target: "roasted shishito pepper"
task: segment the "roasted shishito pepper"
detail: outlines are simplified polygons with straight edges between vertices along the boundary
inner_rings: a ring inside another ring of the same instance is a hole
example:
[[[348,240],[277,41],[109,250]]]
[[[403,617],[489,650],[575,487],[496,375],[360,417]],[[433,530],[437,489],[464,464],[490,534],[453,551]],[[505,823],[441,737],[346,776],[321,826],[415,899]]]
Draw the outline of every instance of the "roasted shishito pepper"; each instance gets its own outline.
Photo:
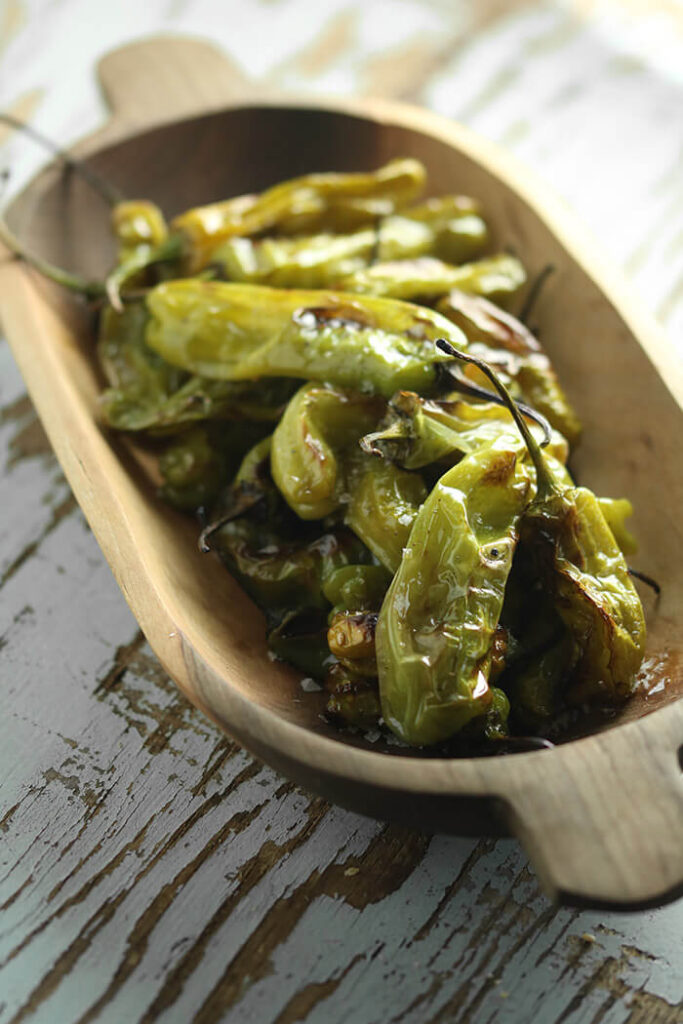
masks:
[[[361,445],[363,450],[397,464],[407,469],[418,470],[436,464],[444,469],[462,456],[492,443],[506,433],[514,438],[518,436],[514,420],[509,410],[494,403],[483,401],[474,403],[457,396],[446,396],[441,399],[425,399],[413,392],[402,391],[395,394],[388,405],[388,411],[379,430],[362,438]],[[564,464],[567,460],[569,449],[566,439],[557,431],[551,430],[547,438],[542,427],[533,423],[531,429],[540,435],[547,444],[547,451]]]
[[[454,289],[438,303],[438,310],[459,327],[468,338],[468,351],[484,360],[494,368],[503,382],[513,389],[513,393],[547,418],[550,424],[560,432],[572,446],[578,441],[581,429],[578,419],[560,385],[552,365],[537,339],[522,322],[479,295],[466,294],[463,290]]]
[[[406,158],[367,173],[305,175],[247,195],[189,210],[169,222],[152,202],[110,199],[119,261],[105,282],[87,282],[33,259],[47,276],[104,302],[97,351],[108,386],[100,405],[107,426],[142,436],[158,455],[162,498],[202,517],[201,548],[215,550],[265,613],[268,643],[274,654],[324,682],[330,719],[366,730],[383,721],[400,739],[422,747],[457,740],[463,750],[508,739],[510,730],[547,732],[554,718],[575,704],[620,702],[631,692],[644,649],[645,618],[623,557],[636,547],[623,522],[632,509],[626,500],[601,499],[573,482],[566,465],[581,426],[540,343],[522,322],[499,307],[513,304],[527,278],[517,257],[490,252],[488,228],[477,201],[456,194],[416,203],[426,181],[425,167]]]
[[[450,738],[472,720],[491,710],[493,697],[489,681],[494,655],[494,644],[521,518],[533,492],[533,475],[517,448],[504,439],[469,455],[441,477],[417,515],[403,557],[381,609],[376,638],[383,719],[399,737],[414,745],[430,745]]]
[[[291,400],[273,435],[271,453],[271,470],[274,482],[290,508],[304,521],[324,518],[335,514],[349,526],[380,563],[392,572],[397,569],[412,526],[419,509],[428,492],[420,474],[408,472],[388,462],[380,463],[360,450],[359,443],[366,429],[377,424],[387,405],[378,397],[309,383]]]
[[[296,382],[280,378],[240,381],[217,380],[190,374],[164,360],[147,344],[146,337],[149,315],[143,303],[128,303],[120,313],[109,306],[102,312],[97,350],[100,364],[109,386],[101,395],[101,410],[107,425],[119,430],[164,435],[177,433],[191,424],[204,421],[276,422],[296,388]]]
[[[187,241],[188,270],[195,273],[207,263],[218,245],[234,236],[248,236],[274,229],[286,234],[326,230],[346,231],[377,220],[412,202],[424,188],[425,170],[420,162],[410,159],[393,160],[375,172],[350,174],[330,173],[311,174],[283,182],[258,195],[241,197],[193,209],[175,218],[171,226],[173,230],[182,234]]]
[[[532,545],[534,562],[539,577],[553,595],[558,614],[569,631],[573,642],[573,668],[566,697],[573,703],[619,703],[632,692],[637,671],[643,659],[645,638],[645,624],[642,606],[621,551],[605,519],[598,498],[587,488],[558,485],[547,470],[545,476],[539,473],[539,497],[525,515],[522,536]]]
[[[323,291],[281,290],[255,285],[175,279],[151,289],[145,301],[151,317],[145,333],[148,346],[169,364],[210,379],[241,381],[262,377],[286,377],[323,382],[389,397],[402,388],[428,393],[436,388],[438,360],[446,358],[434,353],[435,338],[442,336],[464,348],[466,339],[458,328],[433,310],[394,300]]]
[[[112,212],[112,225],[119,244],[119,263],[106,280],[106,293],[114,308],[120,312],[122,307],[122,288],[141,283],[148,268],[175,263],[178,273],[195,275],[215,259],[223,263],[221,254],[214,255],[221,245],[234,238],[243,238],[269,230],[299,234],[314,231],[352,231],[360,226],[371,225],[414,200],[423,189],[426,176],[424,166],[417,160],[399,159],[390,162],[374,172],[345,174],[337,173],[312,174],[282,182],[260,194],[239,196],[229,200],[191,209],[175,218],[169,228],[159,208],[147,200],[123,200],[115,203]],[[464,250],[477,228],[471,223],[462,228]],[[238,280],[252,280],[238,274]]]
[[[435,300],[444,295],[452,289],[489,297],[498,302],[504,302],[517,295],[526,280],[526,274],[520,261],[513,256],[502,255],[459,266],[454,266],[428,255],[414,260],[404,259],[381,263],[377,263],[365,270],[358,271],[341,279],[340,287],[347,291],[406,300]]]
[[[365,567],[372,570],[370,553],[351,531],[340,525],[302,524],[286,504],[274,483],[270,471],[272,439],[268,437],[259,442],[245,457],[232,483],[213,505],[212,520],[202,533],[201,542],[204,550],[215,550],[266,616],[269,646],[274,653],[310,674],[323,677],[334,660],[327,642],[328,618],[335,589],[333,580],[344,567],[351,567],[354,575],[360,575]]]
[[[568,483],[563,468],[553,470],[552,463],[545,459],[535,439],[507,396],[535,470],[536,496],[525,511],[520,524],[521,537],[530,555],[536,575],[569,633],[571,640],[571,673],[567,682],[567,699],[575,703],[619,703],[632,692],[636,674],[643,657],[646,631],[643,609],[629,573],[623,554],[605,517],[599,500],[589,489]],[[485,362],[474,361],[505,397],[505,389]],[[466,362],[474,360],[471,355],[455,352],[447,341],[438,342],[441,349]]]
[[[271,462],[273,478],[288,505],[302,520],[321,519],[337,510],[343,502],[347,484],[344,464],[346,452],[357,444],[366,428],[376,425],[384,412],[385,404],[380,398],[321,385],[309,384],[303,386],[289,403],[273,435]]]
[[[112,210],[112,227],[118,243],[118,253],[119,263],[125,263],[135,255],[148,253],[152,249],[161,245],[168,237],[168,228],[162,212],[157,205],[147,200],[123,201],[117,203]]]
[[[384,218],[376,224],[345,234],[320,233],[316,235],[256,238],[237,236],[220,245],[212,254],[211,262],[220,265],[229,280],[282,287],[309,288],[335,287],[349,275],[365,270],[371,263],[395,260],[409,260],[428,255],[457,264],[481,256],[488,245],[488,226],[464,197],[448,197],[442,201],[406,209]]]
[[[106,294],[114,309],[120,313],[124,310],[120,291],[125,287],[138,287],[154,283],[149,277],[152,268],[157,270],[160,265],[178,260],[183,252],[183,239],[177,235],[170,235],[163,213],[155,204],[147,200],[122,200],[114,205],[111,216],[112,227],[118,244],[118,264],[108,276],[105,284]]]

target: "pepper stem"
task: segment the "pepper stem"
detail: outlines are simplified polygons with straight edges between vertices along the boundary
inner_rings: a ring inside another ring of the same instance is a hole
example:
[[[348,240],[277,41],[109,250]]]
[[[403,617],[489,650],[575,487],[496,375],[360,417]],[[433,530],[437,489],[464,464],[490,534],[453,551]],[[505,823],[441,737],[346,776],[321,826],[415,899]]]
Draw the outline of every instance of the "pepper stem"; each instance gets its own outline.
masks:
[[[121,287],[133,276],[154,264],[174,260],[182,254],[183,248],[183,237],[177,234],[170,236],[156,247],[143,250],[135,254],[115,268],[108,276],[105,282],[105,288],[108,299],[115,310],[119,312],[123,310],[121,291]]]
[[[526,299],[518,316],[518,318],[523,324],[528,325],[529,318],[534,307],[548,278],[554,273],[555,267],[551,264],[547,264],[538,274],[532,284]]]
[[[459,377],[450,370],[451,389],[463,394],[478,398],[505,407],[507,403],[497,394]],[[544,438],[540,445],[541,449],[549,444],[552,436],[550,423],[543,415],[524,403],[516,402],[517,407],[522,415],[536,423],[544,431]]]
[[[652,577],[628,566],[628,574],[644,583],[654,591],[657,599],[659,599],[661,592],[661,585]]]
[[[42,275],[62,286],[70,290],[78,293],[89,299],[102,297],[105,293],[104,285],[100,282],[88,280],[78,275],[66,271],[39,257],[30,254],[24,250],[18,240],[4,222],[0,219],[0,240],[14,255],[33,267]]]
[[[0,113],[0,122],[28,136],[63,162],[65,166],[79,174],[101,197],[109,206],[114,206],[124,198],[122,192],[99,175],[84,161],[76,159],[36,129],[7,113]]]
[[[474,365],[489,379],[500,395],[505,405],[509,410],[524,441],[536,471],[537,479],[537,497],[542,500],[557,489],[544,461],[542,453],[539,445],[525,421],[517,405],[508,390],[490,366],[483,360],[457,349],[445,339],[439,338],[435,343],[440,350],[461,362]]]

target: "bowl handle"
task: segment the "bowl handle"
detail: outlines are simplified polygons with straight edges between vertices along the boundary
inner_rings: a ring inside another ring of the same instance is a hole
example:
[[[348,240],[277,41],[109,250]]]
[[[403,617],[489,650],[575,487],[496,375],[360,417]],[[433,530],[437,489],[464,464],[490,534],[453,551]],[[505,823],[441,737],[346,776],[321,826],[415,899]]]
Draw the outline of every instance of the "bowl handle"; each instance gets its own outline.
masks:
[[[183,37],[159,36],[134,42],[110,52],[101,59],[97,68],[98,77],[106,100],[113,115],[104,132],[98,134],[100,142],[104,133],[112,139],[131,130],[220,108],[228,102],[254,96],[254,88],[229,58],[208,41]]]
[[[680,759],[683,748],[683,699],[672,705],[614,729],[557,748],[550,754],[515,756],[505,795],[511,827],[523,843],[545,889],[557,900],[579,906],[598,906],[627,910],[657,906],[683,894],[683,774]]]

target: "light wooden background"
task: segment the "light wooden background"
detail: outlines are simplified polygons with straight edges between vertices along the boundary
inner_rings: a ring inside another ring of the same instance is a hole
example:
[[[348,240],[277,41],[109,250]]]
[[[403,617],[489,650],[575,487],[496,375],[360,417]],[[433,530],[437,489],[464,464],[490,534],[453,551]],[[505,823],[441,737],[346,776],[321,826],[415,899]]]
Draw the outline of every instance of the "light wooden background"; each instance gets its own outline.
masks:
[[[431,837],[361,819],[300,792],[230,743],[180,697],[148,651],[53,458],[4,342],[0,342],[0,695],[0,1022],[280,1022],[387,1024],[391,1021],[569,1024],[670,1024],[683,1021],[683,903],[637,916],[557,910],[543,896],[516,842]],[[418,102],[468,123],[534,165],[582,216],[680,346],[683,332],[683,6],[674,0],[577,0],[573,3],[442,0],[369,0],[359,5],[343,0],[229,0],[5,0],[0,5],[0,104],[66,143],[96,127],[105,115],[92,76],[97,56],[132,37],[163,31],[208,36],[227,50],[243,77],[275,89],[384,95]],[[28,142],[7,139],[0,161],[12,169],[12,192],[43,160]]]

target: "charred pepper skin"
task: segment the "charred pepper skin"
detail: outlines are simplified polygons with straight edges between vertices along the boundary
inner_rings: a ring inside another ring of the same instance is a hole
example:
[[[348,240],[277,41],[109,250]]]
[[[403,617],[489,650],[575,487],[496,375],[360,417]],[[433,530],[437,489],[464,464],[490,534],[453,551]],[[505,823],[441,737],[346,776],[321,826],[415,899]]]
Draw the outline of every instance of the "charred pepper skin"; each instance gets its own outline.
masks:
[[[557,612],[572,636],[574,647],[574,666],[567,696],[572,703],[620,703],[631,694],[644,653],[645,621],[641,603],[632,581],[623,555],[606,521],[596,496],[586,488],[574,487],[556,491],[532,504],[526,514],[523,526],[523,536],[533,543],[534,559],[539,574],[553,596]]]
[[[259,195],[245,196],[189,210],[172,220],[171,229],[185,237],[187,272],[194,273],[206,265],[217,246],[232,237],[251,235],[274,229],[287,233],[307,233],[324,230],[350,230],[363,224],[372,223],[413,201],[422,191],[426,178],[424,166],[418,161],[411,159],[396,159],[374,172],[358,173],[323,173],[306,175],[277,184]]]
[[[565,437],[571,446],[575,446],[580,437],[581,425],[557,378],[551,363],[536,337],[522,322],[484,297],[465,293],[466,290],[453,289],[436,306],[440,312],[463,330],[468,340],[469,351],[483,359],[492,366],[507,385],[515,384],[525,401],[548,419],[551,425]]]
[[[332,722],[366,731],[377,727],[381,713],[380,702],[375,680],[359,675],[340,663],[336,663],[331,668],[325,680],[325,688],[329,694],[326,707],[327,716]]]

